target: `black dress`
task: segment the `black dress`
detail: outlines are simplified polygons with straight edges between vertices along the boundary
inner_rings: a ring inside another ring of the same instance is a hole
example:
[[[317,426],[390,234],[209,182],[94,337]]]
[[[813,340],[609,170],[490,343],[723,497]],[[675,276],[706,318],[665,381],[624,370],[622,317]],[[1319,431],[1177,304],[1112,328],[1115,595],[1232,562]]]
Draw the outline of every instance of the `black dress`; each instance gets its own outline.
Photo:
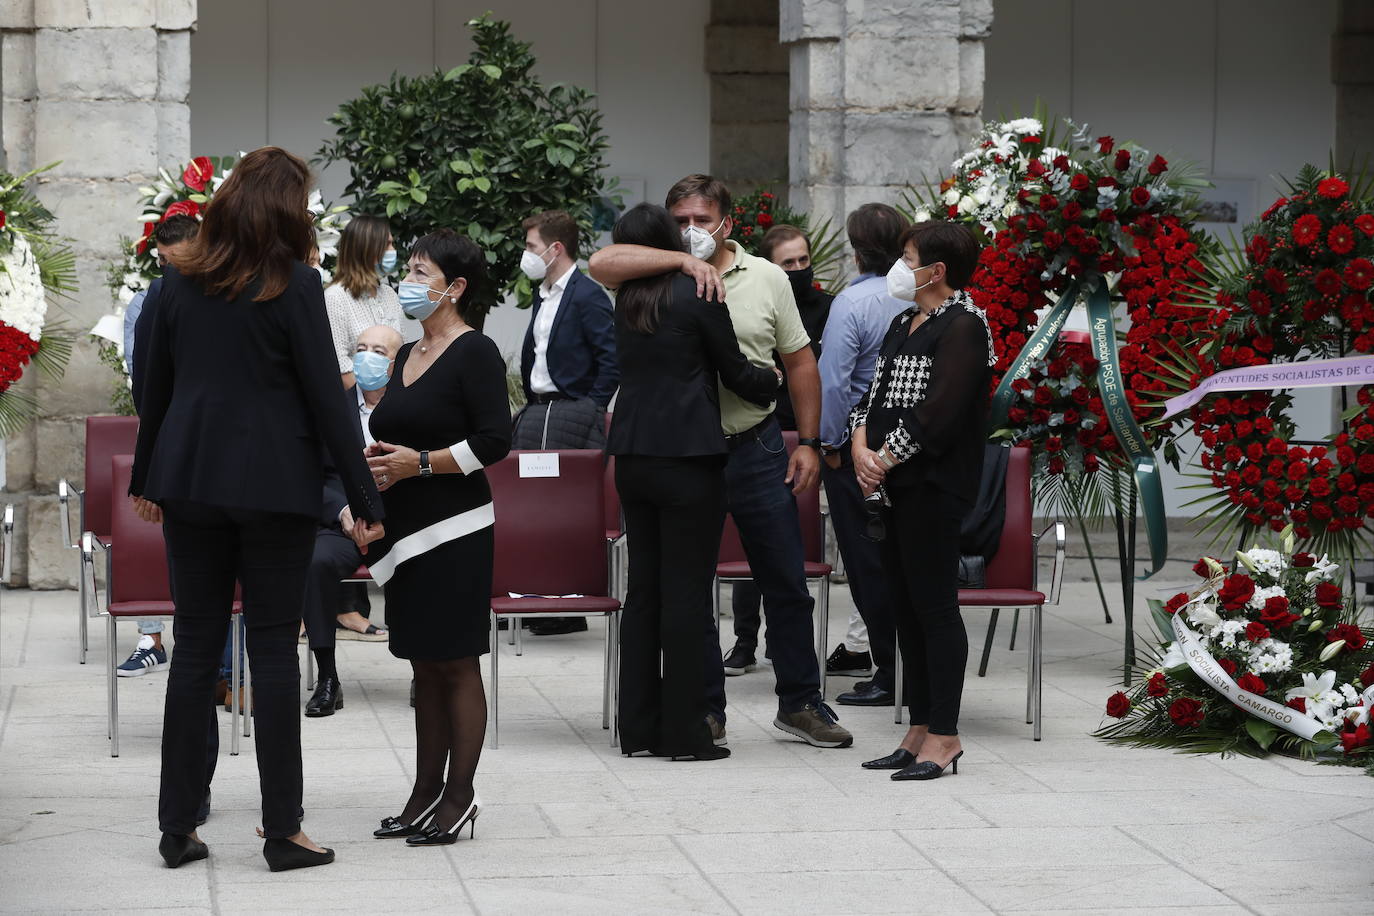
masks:
[[[509,451],[510,424],[505,363],[494,343],[479,332],[467,332],[456,338],[416,380],[404,385],[404,369],[415,344],[403,345],[397,356],[391,383],[370,420],[370,430],[377,441],[435,452],[451,447],[464,473],[408,477],[381,494],[387,512],[385,537],[371,545],[365,559],[374,579],[384,586],[390,651],[400,659],[445,660],[477,656],[488,651],[494,544],[492,495],[482,468],[502,459]]]

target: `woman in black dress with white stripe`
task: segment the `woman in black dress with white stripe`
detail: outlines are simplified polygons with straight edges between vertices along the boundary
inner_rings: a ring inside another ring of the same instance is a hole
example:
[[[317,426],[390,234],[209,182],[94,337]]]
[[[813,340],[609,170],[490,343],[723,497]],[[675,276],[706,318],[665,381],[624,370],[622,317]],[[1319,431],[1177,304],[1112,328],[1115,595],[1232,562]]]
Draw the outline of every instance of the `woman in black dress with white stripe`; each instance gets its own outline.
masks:
[[[511,442],[505,363],[494,343],[468,324],[465,317],[486,292],[485,254],[475,243],[444,228],[421,238],[412,248],[408,275],[398,291],[403,310],[422,323],[423,337],[399,350],[387,394],[370,419],[370,429],[377,442],[367,453],[388,514],[387,535],[371,547],[366,559],[373,578],[384,585],[392,654],[410,660],[414,671],[417,742],[416,784],[400,816],[385,818],[375,837],[405,837],[410,845],[449,844],[481,811],[472,783],[484,740],[487,707],[478,659],[488,648],[494,542],[491,491],[482,469],[506,456]]]

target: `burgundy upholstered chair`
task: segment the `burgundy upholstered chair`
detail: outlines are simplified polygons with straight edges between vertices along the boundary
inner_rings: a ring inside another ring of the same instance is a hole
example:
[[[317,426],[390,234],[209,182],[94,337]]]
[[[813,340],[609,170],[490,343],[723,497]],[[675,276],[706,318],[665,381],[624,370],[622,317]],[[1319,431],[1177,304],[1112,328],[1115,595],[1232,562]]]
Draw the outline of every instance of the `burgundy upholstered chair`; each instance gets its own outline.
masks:
[[[805,561],[804,565],[806,580],[818,583],[815,635],[821,694],[825,698],[827,688],[826,669],[830,577],[833,567],[826,560],[826,524],[828,515],[820,506],[820,483],[797,497]],[[720,585],[752,580],[753,576],[732,516],[727,514],[722,536],[713,592],[714,611],[718,629],[721,616]],[[783,437],[789,456],[798,446],[798,433],[784,430]]]
[[[107,603],[102,612],[107,618],[108,734],[111,743],[111,756],[119,756],[117,621],[121,619],[171,618],[175,611],[171,596],[165,545],[161,526],[146,522],[138,517],[127,494],[133,460],[131,455],[117,455],[111,458],[113,491],[108,504],[110,533],[118,549],[107,545]],[[233,642],[232,683],[238,683],[242,625],[241,604],[235,600],[231,628]],[[238,690],[232,690],[231,753],[238,754]],[[87,531],[83,534],[82,551],[86,562],[93,563],[94,535]],[[251,722],[246,710],[244,714],[244,735],[250,734]],[[244,697],[251,696],[251,686],[245,678]]]
[[[1000,608],[1030,609],[1031,617],[1027,686],[1026,722],[1033,725],[1033,740],[1041,741],[1041,707],[1043,655],[1042,632],[1043,607],[1047,603],[1058,604],[1062,582],[1066,537],[1065,525],[1057,520],[1039,533],[1033,533],[1033,511],[1031,495],[1031,454],[1028,448],[1014,448],[1010,451],[1006,476],[1006,516],[997,552],[987,565],[984,588],[964,588],[959,590],[959,607],[989,607],[993,609],[983,656],[983,672]],[[1051,531],[1055,535],[1055,555],[1049,596],[1038,590],[1038,550],[1040,541]],[[895,722],[902,722],[903,668],[899,651],[895,668]]]
[[[88,532],[92,535],[93,544],[99,549],[109,548],[111,541],[110,498],[111,494],[110,461],[115,454],[133,454],[137,438],[138,418],[121,416],[89,416],[85,422],[85,453],[84,488],[76,490],[65,478],[59,481],[58,490],[63,544],[78,551],[79,613],[79,636],[78,659],[84,665],[88,648],[88,617],[92,615],[91,606],[95,599],[94,566],[88,568],[79,549],[81,536]],[[73,537],[70,515],[73,498],[77,504],[80,524],[77,537]]]
[[[611,728],[620,601],[609,596],[604,486],[604,454],[599,450],[563,450],[555,452],[511,452],[508,457],[486,469],[493,495],[495,514],[495,554],[491,608],[491,666],[489,742],[492,748],[498,747],[499,619],[509,618],[509,626],[518,631],[521,617],[604,617],[607,621],[603,692],[603,728]],[[558,455],[558,477],[520,477],[521,455]],[[509,597],[513,594],[539,596],[579,595],[573,598],[547,597]],[[612,730],[612,746],[618,742]]]

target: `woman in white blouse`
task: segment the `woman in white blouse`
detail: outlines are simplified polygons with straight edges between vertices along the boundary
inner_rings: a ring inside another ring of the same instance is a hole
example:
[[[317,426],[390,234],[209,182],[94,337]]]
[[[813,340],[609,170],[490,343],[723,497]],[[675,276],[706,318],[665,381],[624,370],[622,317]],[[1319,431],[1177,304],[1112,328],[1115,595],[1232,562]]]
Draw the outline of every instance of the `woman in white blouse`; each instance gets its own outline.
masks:
[[[337,360],[344,388],[354,386],[353,361],[356,340],[364,330],[375,325],[386,325],[405,335],[407,321],[402,312],[396,293],[383,278],[395,267],[396,253],[388,224],[383,218],[357,215],[342,231],[338,249],[338,259],[333,281],[325,291],[325,300]]]

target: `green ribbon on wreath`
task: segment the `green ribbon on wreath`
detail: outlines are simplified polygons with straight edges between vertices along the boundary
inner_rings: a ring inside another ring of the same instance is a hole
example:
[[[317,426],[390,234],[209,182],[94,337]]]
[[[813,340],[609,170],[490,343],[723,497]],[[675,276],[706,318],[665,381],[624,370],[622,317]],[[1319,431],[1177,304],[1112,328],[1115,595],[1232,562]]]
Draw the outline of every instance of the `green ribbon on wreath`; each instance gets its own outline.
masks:
[[[1093,350],[1099,365],[1097,380],[1099,391],[1110,427],[1133,469],[1145,520],[1150,549],[1150,570],[1137,578],[1147,579],[1162,567],[1167,553],[1167,532],[1163,493],[1158,465],[1144,435],[1136,422],[1127,396],[1118,356],[1115,320],[1105,278],[1100,277],[1088,291],[1087,306]]]
[[[1020,353],[1008,368],[991,399],[988,432],[994,433],[1006,426],[1009,410],[1015,397],[1012,385],[1018,379],[1026,376],[1032,363],[1045,357],[1055,342],[1080,294],[1080,287],[1077,280],[1072,280],[1068,285],[1058,301],[1050,310],[1027,341]]]

